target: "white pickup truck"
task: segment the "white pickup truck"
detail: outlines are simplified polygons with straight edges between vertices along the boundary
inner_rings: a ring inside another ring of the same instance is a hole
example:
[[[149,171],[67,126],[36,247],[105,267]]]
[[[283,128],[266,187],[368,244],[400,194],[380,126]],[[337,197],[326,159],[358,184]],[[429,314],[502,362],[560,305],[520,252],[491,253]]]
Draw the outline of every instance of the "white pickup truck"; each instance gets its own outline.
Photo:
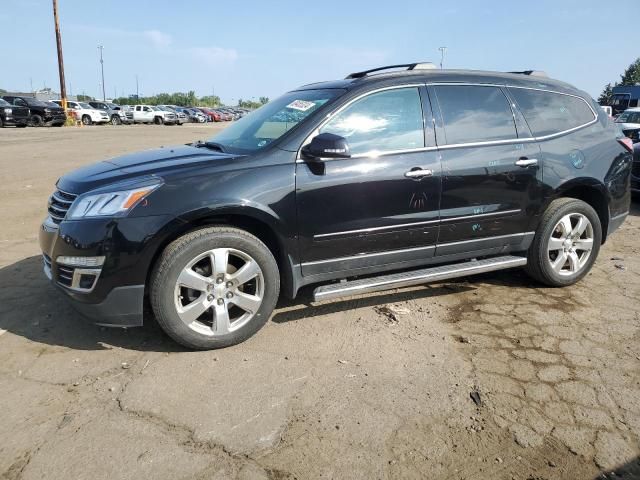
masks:
[[[175,113],[163,110],[157,107],[150,105],[135,105],[132,110],[133,112],[133,119],[134,123],[144,123],[167,124],[176,124],[176,117]]]

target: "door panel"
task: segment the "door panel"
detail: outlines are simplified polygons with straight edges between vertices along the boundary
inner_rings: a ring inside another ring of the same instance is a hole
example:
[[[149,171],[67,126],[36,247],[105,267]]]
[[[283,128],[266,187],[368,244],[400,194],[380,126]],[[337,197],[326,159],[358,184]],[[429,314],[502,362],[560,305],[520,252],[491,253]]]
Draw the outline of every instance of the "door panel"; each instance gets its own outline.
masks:
[[[461,148],[441,151],[443,172],[442,187],[441,214],[442,221],[439,244],[488,237],[522,233],[527,229],[532,212],[529,207],[539,201],[542,190],[539,181],[541,177],[541,162],[539,146],[535,143]],[[515,164],[521,158],[536,159],[540,162],[538,166],[521,167]],[[449,249],[439,248],[438,253],[451,253]]]
[[[299,240],[302,262],[302,271],[305,276],[430,258],[434,254],[438,233],[440,190],[440,162],[435,148],[431,112],[425,90],[417,87],[401,87],[368,93],[348,102],[337,111],[326,125],[321,125],[317,131],[337,134],[347,138],[353,157],[320,162],[299,161],[297,165],[296,186],[299,226]],[[425,119],[428,126],[425,143]]]
[[[372,158],[349,159],[328,161],[320,165],[305,163],[298,163],[296,181],[300,231],[299,236],[304,275],[365,266],[393,263],[402,259],[404,255],[411,259],[432,257],[438,231],[440,186],[439,163],[436,152],[425,151]],[[405,173],[418,166],[433,171],[433,176],[419,180],[415,180],[405,177]],[[353,258],[333,260],[342,257],[349,257],[378,252],[411,249],[426,247],[422,249],[392,254],[364,256],[355,262]]]
[[[441,225],[436,255],[453,255],[458,253],[495,249],[521,243],[528,229],[531,217],[536,214],[542,195],[542,160],[539,147],[504,90],[499,87],[482,85],[435,85],[429,87],[437,124],[436,128],[442,163]]]

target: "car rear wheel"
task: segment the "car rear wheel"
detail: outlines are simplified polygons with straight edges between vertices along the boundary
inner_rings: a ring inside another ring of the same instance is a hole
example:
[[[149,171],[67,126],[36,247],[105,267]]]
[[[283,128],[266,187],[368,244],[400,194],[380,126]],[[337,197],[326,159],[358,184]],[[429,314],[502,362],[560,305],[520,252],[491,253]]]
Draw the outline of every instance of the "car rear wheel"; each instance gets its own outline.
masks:
[[[158,322],[165,332],[177,342],[189,348],[198,349],[215,349],[240,343],[256,333],[267,321],[275,307],[279,294],[280,282],[277,264],[271,252],[259,239],[245,231],[229,227],[210,227],[194,231],[173,242],[164,250],[153,271],[150,286],[151,303]]]
[[[31,126],[38,127],[42,127],[44,124],[43,118],[39,115],[32,115],[30,118],[30,122]]]
[[[545,212],[528,253],[527,273],[536,280],[547,285],[557,287],[572,285],[580,280],[590,271],[598,254],[602,238],[602,229],[599,217],[591,206],[580,200],[569,198],[561,198],[553,201]]]
[[[85,125],[90,125],[92,124],[92,120],[90,116],[88,115],[83,115],[81,120],[84,126]]]
[[[0,128],[3,128],[4,126],[4,122],[1,116],[0,119]]]

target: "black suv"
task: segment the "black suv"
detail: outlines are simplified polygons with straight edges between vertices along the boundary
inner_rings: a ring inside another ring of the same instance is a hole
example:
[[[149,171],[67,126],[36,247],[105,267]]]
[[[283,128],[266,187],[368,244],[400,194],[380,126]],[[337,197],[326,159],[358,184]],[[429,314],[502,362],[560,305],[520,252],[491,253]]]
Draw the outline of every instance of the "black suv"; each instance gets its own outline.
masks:
[[[313,291],[315,301],[522,266],[535,280],[551,286],[568,286],[583,278],[592,267],[603,241],[624,222],[630,207],[631,139],[621,138],[607,116],[586,93],[536,72],[504,73],[437,70],[430,64],[411,64],[351,74],[344,80],[306,85],[288,93],[222,130],[209,141],[134,153],[82,168],[59,179],[40,233],[45,273],[72,299],[79,310],[104,325],[141,326],[144,300],[147,295],[159,324],[173,339],[190,348],[206,349],[232,345],[248,338],[268,321],[281,291],[293,298],[304,284],[322,284]]]
[[[1,98],[9,103],[16,106],[25,107],[30,110],[30,115],[29,124],[36,127],[43,126],[62,126],[66,121],[66,115],[63,109],[55,104],[41,101],[34,97],[6,95]]]
[[[30,115],[29,108],[20,106],[15,106],[0,98],[0,128],[10,125],[14,125],[17,127],[27,127]]]

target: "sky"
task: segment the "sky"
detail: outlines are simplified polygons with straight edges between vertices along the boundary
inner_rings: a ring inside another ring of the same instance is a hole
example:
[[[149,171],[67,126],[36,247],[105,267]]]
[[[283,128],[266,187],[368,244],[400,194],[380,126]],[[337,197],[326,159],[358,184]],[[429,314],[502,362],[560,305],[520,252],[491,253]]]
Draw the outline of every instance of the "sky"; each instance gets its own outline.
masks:
[[[274,97],[305,83],[342,78],[351,72],[383,65],[421,61],[441,62],[438,47],[447,46],[444,67],[503,71],[533,69],[545,71],[552,77],[569,82],[597,97],[607,82],[615,82],[626,67],[640,54],[614,31],[612,3],[599,0],[538,0],[531,2],[496,0],[454,0],[436,2],[429,0],[261,0],[58,0],[68,94],[84,94],[101,97],[100,70],[98,45],[104,45],[105,90],[108,97],[136,94],[136,75],[141,95],[194,90],[198,96],[217,94],[228,104],[235,104],[239,98]],[[4,37],[0,51],[0,89],[28,91],[46,86],[60,91],[51,0],[0,0],[0,23]],[[616,0],[615,12],[637,12],[638,0]]]

